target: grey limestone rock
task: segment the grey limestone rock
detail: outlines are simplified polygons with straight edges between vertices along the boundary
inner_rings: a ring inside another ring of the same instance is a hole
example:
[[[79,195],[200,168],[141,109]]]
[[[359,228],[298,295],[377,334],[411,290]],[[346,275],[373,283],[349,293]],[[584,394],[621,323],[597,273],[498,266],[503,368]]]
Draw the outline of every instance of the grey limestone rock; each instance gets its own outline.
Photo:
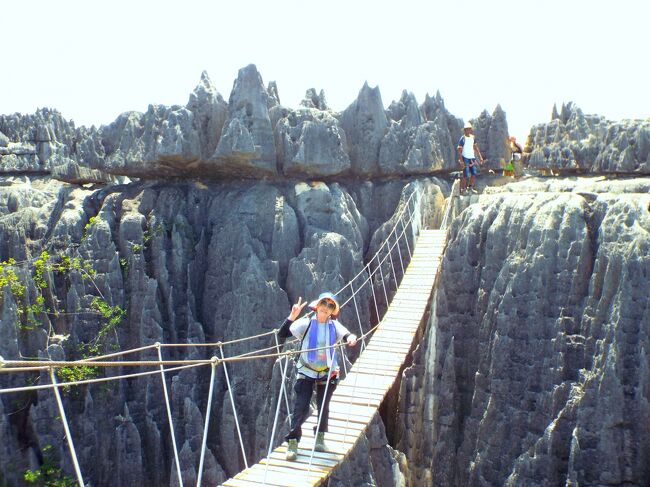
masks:
[[[107,153],[105,163],[107,172],[132,177],[146,177],[153,172],[159,177],[172,176],[191,163],[200,159],[201,155],[200,139],[194,120],[194,113],[187,108],[178,106],[167,107],[159,105],[150,105],[146,113],[128,112],[120,115],[116,121],[101,129],[103,142]]]
[[[424,117],[413,94],[404,91],[399,101],[391,103],[387,111],[391,121],[390,128],[382,140],[379,155],[379,169],[382,174],[406,174],[429,173],[433,170],[443,168],[445,163],[439,139],[439,126],[434,122],[425,122]]]
[[[454,220],[442,267],[442,273],[429,328],[400,391],[403,414],[398,446],[408,457],[411,482],[438,485],[553,485],[644,484],[647,479],[648,438],[642,431],[650,412],[647,358],[650,318],[648,276],[650,238],[649,199],[647,193],[603,191],[614,188],[607,183],[596,193],[597,182],[565,181],[563,192],[515,193],[498,192],[480,197]]]
[[[275,144],[269,113],[269,107],[274,105],[270,100],[269,95],[264,87],[261,76],[253,64],[241,69],[233,87],[228,104],[229,112],[229,117],[225,124],[221,138],[212,157],[219,165],[227,168],[234,173],[248,174],[273,175],[277,173]]]
[[[58,111],[47,109],[39,109],[34,115],[22,115],[0,116],[0,127],[8,136],[6,145],[0,148],[0,172],[44,174],[55,173],[56,177],[69,182],[106,182],[112,179],[102,171],[104,152],[97,129],[84,127],[76,128],[73,122],[65,120]]]
[[[563,104],[559,115],[555,106],[551,123],[533,126],[524,149],[528,154],[526,158],[531,168],[571,172],[646,174],[650,172],[649,148],[650,132],[650,120],[625,120],[617,122],[610,121],[601,116],[584,114],[582,110],[572,103]]]
[[[493,169],[503,169],[511,157],[510,146],[508,140],[508,127],[505,113],[499,104],[491,115],[484,110],[477,119],[472,120],[474,131],[479,148],[486,162],[485,167]]]
[[[319,110],[328,110],[330,109],[327,103],[324,91],[322,89],[318,94],[315,88],[310,88],[306,91],[305,96],[301,102],[300,101],[300,105],[307,108],[313,108]]]
[[[280,105],[280,99],[278,91],[277,83],[274,81],[270,81],[267,87],[268,98],[267,105],[269,110],[275,106]]]
[[[330,177],[348,172],[351,166],[347,151],[347,144],[345,134],[341,128],[337,119],[328,112],[315,109],[302,109],[288,113],[286,117],[279,120],[275,127],[279,162],[283,173],[288,176],[299,177]]]
[[[214,86],[205,70],[201,75],[201,79],[199,84],[190,96],[188,103],[186,107],[194,114],[194,122],[195,128],[198,133],[201,149],[201,156],[203,160],[207,160],[215,151],[221,136],[222,130],[228,115],[228,105],[221,95]]]
[[[381,141],[390,125],[386,116],[378,87],[371,88],[365,82],[356,100],[341,113],[341,124],[346,134],[347,138],[350,157],[353,172],[362,175],[374,175],[378,173],[379,150]]]

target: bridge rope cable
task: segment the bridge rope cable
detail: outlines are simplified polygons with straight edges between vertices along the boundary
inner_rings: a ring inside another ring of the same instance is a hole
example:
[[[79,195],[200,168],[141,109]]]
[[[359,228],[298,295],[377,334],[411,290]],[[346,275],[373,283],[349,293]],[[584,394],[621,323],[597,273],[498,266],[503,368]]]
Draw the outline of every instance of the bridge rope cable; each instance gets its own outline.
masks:
[[[199,466],[197,476],[197,487],[201,487],[204,460],[207,446],[207,438],[209,426],[210,414],[212,403],[216,368],[219,362],[217,358],[213,356],[211,363],[211,375],[205,417],[203,434],[201,448]]]
[[[391,234],[395,232],[395,244],[388,245],[387,254],[390,258],[391,266],[396,287],[397,289],[397,277],[392,259],[392,252],[394,247],[397,246],[400,257],[400,261],[402,268],[402,276],[404,273],[404,268],[399,243],[401,237],[405,235],[406,228],[403,224],[402,231],[398,237],[396,230],[398,225],[395,224],[392,231],[388,235],[385,242],[389,243]],[[322,401],[318,409],[319,413],[315,429],[314,430],[315,434],[314,439],[318,436],[318,432],[320,428],[325,403],[330,382],[330,376],[327,379]],[[349,427],[350,413],[352,409],[352,401],[355,396],[358,378],[359,374],[355,374],[355,381],[348,405],[348,413],[346,416],[346,425],[344,429],[344,435],[343,444],[347,438],[347,432]],[[348,283],[351,289],[352,295],[344,304],[346,304],[353,298],[356,308],[356,294],[365,286],[366,280],[357,291],[354,291],[353,284],[354,278]],[[377,264],[380,271],[382,285],[386,299],[386,303],[388,303],[385,281],[381,267],[386,257]],[[307,476],[311,471],[316,445],[316,441],[313,442],[308,465]],[[360,329],[362,330],[362,326],[357,307],[357,315]],[[376,267],[367,280],[372,279],[372,275],[377,269]],[[347,358],[347,354],[342,350],[342,355]],[[376,372],[375,370],[371,375],[374,379]],[[368,395],[368,405],[370,405],[370,395]],[[381,252],[377,251],[376,256]],[[345,357],[343,363],[345,367]]]
[[[73,361],[35,360],[4,360],[0,362],[0,371],[5,372],[14,370],[18,371],[17,367],[23,367],[32,370],[39,366],[45,368],[53,366],[59,367],[68,366],[85,366],[89,365],[106,367],[115,366],[136,366],[200,364],[209,364],[211,359],[197,360],[121,361],[117,362],[98,360],[105,357],[114,357],[152,348],[165,347],[190,347],[195,346],[216,347],[222,344],[230,344],[243,342],[251,338],[258,338],[277,333],[278,329],[256,335],[224,342],[185,344],[168,344],[158,343],[137,348],[97,357],[92,357]],[[398,242],[389,244],[387,239],[380,248],[388,246],[386,255],[378,261],[377,266],[369,273],[360,287],[353,293],[357,295],[379,270],[385,298],[388,304],[388,296],[385,284],[385,277],[382,270],[383,265]],[[236,356],[224,358],[223,361],[236,361],[247,356],[255,354],[261,350],[265,351],[272,350],[274,346],[249,352]],[[253,355],[258,358],[270,358],[275,354]],[[364,269],[376,258],[380,255],[378,251]],[[379,316],[376,297],[373,298],[377,314]],[[348,304],[352,296],[342,303],[341,308]],[[404,235],[406,228],[400,232],[400,237]],[[362,274],[363,270],[356,274],[354,279]],[[349,283],[337,292],[339,292],[348,287]],[[74,382],[66,382],[66,385],[74,385]],[[372,290],[374,295],[374,286],[370,286]],[[368,335],[363,333],[362,338]],[[7,365],[13,366],[7,369]]]
[[[289,414],[288,398],[284,389],[290,356],[311,350],[304,350],[280,352],[276,329],[265,333],[224,342],[192,344],[155,344],[95,357],[74,361],[4,361],[0,356],[0,370],[7,365],[16,365],[3,371],[33,371],[48,368],[55,382],[54,371],[57,366],[82,365],[91,364],[95,366],[115,366],[122,367],[132,365],[144,366],[159,365],[160,371],[132,374],[80,381],[65,382],[65,387],[81,384],[85,384],[160,373],[162,381],[179,482],[183,486],[165,377],[165,372],[211,364],[212,370],[202,445],[199,476],[197,485],[200,485],[203,461],[205,453],[209,413],[211,405],[216,364],[223,364],[245,464],[248,466],[227,371],[226,362],[276,357],[280,361],[282,376],[280,396],[284,395],[285,403]],[[379,269],[386,304],[389,304],[386,282],[382,267],[387,258],[389,259],[396,290],[398,285],[392,253],[395,246],[397,246],[403,276],[404,268],[400,245],[401,236],[404,236],[409,225],[415,222],[410,207],[410,202],[419,191],[414,191],[407,200],[390,232],[375,254],[359,273],[337,292],[337,295],[349,286],[351,295],[340,307],[343,307],[353,299],[362,342],[362,352],[365,347],[365,338],[375,331],[381,322],[379,314],[374,285],[370,285],[378,323],[364,334],[356,296],[373,278]],[[220,347],[221,360],[214,357],[208,361],[204,360],[162,360],[161,347],[193,347]],[[276,353],[256,355],[260,350],[226,358],[223,352],[223,345],[243,342],[266,336],[275,334],[276,345],[263,350],[276,349]],[[108,362],[104,359],[118,357],[156,347],[158,352],[159,361]],[[31,386],[23,388],[0,389],[0,393],[21,390],[31,390],[52,387],[59,398],[58,385],[56,383],[46,386]],[[270,448],[272,448],[281,398],[278,398]],[[353,285],[354,280],[362,274],[367,276],[362,285],[355,290]],[[347,354],[341,349],[342,362],[347,376]],[[322,420],[323,404],[321,406],[315,432],[317,432]],[[311,471],[315,447],[314,441],[307,474]],[[329,347],[319,347],[312,350],[320,350],[345,346],[339,343]],[[73,460],[78,468],[74,446],[70,443]],[[348,410],[344,439],[346,440],[350,414]],[[350,400],[350,406],[355,395],[357,375]],[[323,397],[325,401],[330,381],[328,377]],[[375,258],[378,259],[377,267],[368,272]],[[386,246],[386,254],[383,259],[379,259],[381,251]],[[412,258],[408,238],[404,238],[410,256]],[[179,367],[165,369],[163,365],[177,365],[184,364]],[[402,217],[408,212],[409,219],[405,225]],[[395,244],[390,244],[390,236],[395,233]],[[84,485],[78,470],[79,485]],[[398,236],[397,224],[403,226]],[[414,235],[420,231],[412,225]],[[270,449],[267,457],[267,470],[270,456]],[[285,368],[282,367],[282,358],[285,358]],[[68,430],[67,435],[71,443],[71,437]],[[369,393],[368,405],[371,397]]]
[[[61,399],[54,368],[50,368],[49,372],[52,383],[57,404],[64,429],[71,457],[72,457],[73,465],[79,486],[84,487],[84,483],[72,437],[69,427],[64,407]]]
[[[248,463],[244,446],[242,436],[238,419],[238,416],[236,407],[232,392],[232,389],[230,381],[227,367],[226,363],[224,359],[223,347],[220,346],[220,352],[222,360],[223,368],[230,400],[231,406],[233,410],[233,415],[234,417],[242,454],[246,468],[248,468]]]
[[[286,358],[284,367],[282,358],[276,359],[276,361],[279,365],[282,376],[284,381],[285,373],[285,367],[288,367],[288,356]],[[291,415],[289,402],[288,395],[285,387],[284,392],[284,396],[285,406],[288,413],[289,420],[291,421]],[[274,336],[276,347],[277,353],[280,353],[280,346],[277,334],[277,332]]]
[[[285,364],[284,368],[280,367],[282,376],[279,396],[276,404],[276,408],[270,441],[266,461],[264,476],[264,486],[266,482],[267,475],[270,458],[275,440],[275,435],[277,427],[281,402],[280,399],[284,393],[286,399],[286,390],[285,386],[287,379],[287,373],[289,366],[289,356],[286,356]],[[287,415],[291,426],[293,420],[289,406],[288,400],[286,405],[287,409]],[[280,359],[281,364],[282,359]]]
[[[349,286],[349,283],[353,281],[360,275],[365,272],[367,268],[371,265],[372,261],[379,255],[384,246],[388,246],[388,241],[386,238],[382,243],[368,263],[347,283],[340,289],[334,294],[337,295]],[[416,195],[420,196],[420,190],[414,190],[411,194],[407,199],[397,216],[392,219],[394,220],[398,220],[402,218],[406,210],[410,205],[410,203]]]
[[[160,365],[160,371],[167,414],[169,424],[175,462],[179,485],[183,487],[183,482],[181,472],[181,468],[178,454],[178,450],[176,442],[171,410],[165,377],[165,372],[162,363]],[[162,362],[162,357],[161,348],[158,343],[156,346],[160,362]]]

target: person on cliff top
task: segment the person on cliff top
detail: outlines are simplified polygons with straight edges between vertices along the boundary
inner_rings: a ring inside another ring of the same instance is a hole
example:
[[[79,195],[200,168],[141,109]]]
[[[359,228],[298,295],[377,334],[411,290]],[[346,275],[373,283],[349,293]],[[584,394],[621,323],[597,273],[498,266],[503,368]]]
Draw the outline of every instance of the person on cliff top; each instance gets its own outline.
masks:
[[[308,303],[300,298],[292,307],[291,312],[278,331],[278,337],[284,339],[292,335],[301,341],[300,353],[297,363],[298,376],[294,387],[295,395],[290,432],[285,437],[287,444],[286,459],[292,461],[297,458],[298,444],[302,436],[302,425],[310,413],[310,403],[314,388],[316,389],[317,402],[321,418],[320,424],[313,430],[317,430],[315,451],[327,451],[324,436],[328,429],[329,403],[338,381],[338,370],[334,345],[340,340],[350,346],[356,346],[357,337],[336,320],[340,310],[339,302],[332,293],[327,292],[322,294],[308,305],[315,313],[297,319],[301,311]]]
[[[465,194],[478,193],[478,191],[474,188],[475,178],[478,173],[477,162],[478,155],[478,164],[482,165],[484,161],[479,149],[478,145],[472,132],[472,125],[468,121],[463,128],[464,134],[459,140],[457,148],[459,165],[463,168],[463,176],[461,180],[460,191],[461,195]],[[469,187],[466,183],[469,176]]]
[[[509,172],[506,174],[504,169],[504,175],[508,175],[514,177],[514,178],[521,177],[523,170],[521,160],[523,154],[523,150],[520,144],[518,144],[514,136],[510,136],[509,141],[511,153],[511,159],[509,163],[505,169]]]

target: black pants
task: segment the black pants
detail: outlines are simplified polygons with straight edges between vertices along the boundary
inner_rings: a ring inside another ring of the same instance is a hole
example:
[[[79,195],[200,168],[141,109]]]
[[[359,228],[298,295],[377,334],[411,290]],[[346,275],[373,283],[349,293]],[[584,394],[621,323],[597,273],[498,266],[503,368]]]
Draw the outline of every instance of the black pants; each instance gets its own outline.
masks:
[[[291,425],[291,430],[285,437],[286,440],[293,439],[300,441],[302,434],[302,424],[308,419],[310,412],[310,403],[314,387],[316,387],[317,399],[317,403],[320,415],[322,406],[322,414],[320,424],[318,428],[318,432],[327,432],[328,427],[329,407],[329,403],[333,393],[336,388],[338,380],[337,378],[330,379],[329,387],[324,379],[318,380],[300,375],[293,388],[296,393]],[[327,395],[324,402],[323,399],[327,386]]]

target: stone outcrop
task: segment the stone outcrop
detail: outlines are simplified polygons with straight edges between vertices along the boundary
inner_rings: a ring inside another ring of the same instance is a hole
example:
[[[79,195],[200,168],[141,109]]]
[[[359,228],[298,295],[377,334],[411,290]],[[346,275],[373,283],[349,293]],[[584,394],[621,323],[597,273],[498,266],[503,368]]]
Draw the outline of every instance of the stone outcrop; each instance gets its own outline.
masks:
[[[0,257],[26,286],[21,294],[4,285],[0,293],[0,355],[6,358],[78,359],[92,352],[123,350],[161,342],[184,345],[160,349],[164,359],[208,359],[221,353],[195,344],[231,340],[270,331],[283,321],[292,302],[353,282],[355,291],[368,276],[363,266],[387,238],[411,194],[417,195],[412,208],[430,229],[439,225],[451,182],[430,176],[457,168],[455,148],[463,122],[448,112],[439,93],[419,105],[408,91],[384,110],[378,88],[363,87],[357,99],[341,114],[328,108],[323,91],[308,90],[299,109],[283,107],[275,83],[264,84],[254,65],[241,69],[227,103],[204,72],[186,106],[150,106],[146,113],[127,112],[105,127],[77,128],[54,110],[0,117]],[[331,485],[645,485],[650,447],[645,427],[650,421],[649,327],[650,181],[645,178],[601,178],[527,179],[453,201],[454,219],[430,321],[395,399],[383,409],[346,463],[331,479]],[[124,484],[177,485],[161,377],[156,375],[63,390],[64,402],[85,480],[97,486]],[[183,482],[196,483],[205,416],[211,416],[203,482],[217,484],[262,456],[269,445],[282,376],[279,363],[240,362],[227,365],[246,453],[240,453],[237,427],[222,365],[216,371],[214,402],[206,413],[210,371],[206,366],[165,373]],[[529,163],[604,172],[644,173],[650,149],[647,122],[609,122],[565,105],[550,124],[534,129],[527,145]],[[21,485],[24,472],[51,461],[67,476],[74,474],[56,404],[50,390],[0,396],[0,484]],[[507,158],[505,113],[499,108],[474,120],[481,149],[492,162]],[[368,329],[375,312],[371,289],[355,295],[359,309],[344,307],[340,320],[359,334]],[[75,271],[49,270],[40,276],[32,266],[42,251],[69,259]],[[0,388],[50,382],[47,371],[22,376],[0,373]],[[91,306],[99,296],[127,313],[113,328]],[[228,357],[276,345],[270,335],[257,342],[236,342],[223,347]],[[414,228],[407,227],[407,240],[393,251],[406,256],[414,241]],[[158,359],[156,348],[136,353],[135,359]],[[99,376],[128,372],[127,368],[92,371]],[[280,421],[286,431],[287,415],[281,398]],[[386,263],[383,275],[402,272]],[[352,295],[350,286],[340,292],[342,302]],[[38,296],[43,295],[45,312],[38,312]],[[382,294],[375,275],[376,296]]]
[[[409,485],[640,485],[647,484],[650,443],[644,429],[650,417],[650,378],[647,352],[650,348],[650,257],[650,180],[632,181],[581,181],[523,182],[489,190],[455,218],[442,265],[442,273],[427,334],[405,376],[400,395],[400,418],[397,446],[408,457]]]
[[[307,108],[289,112],[285,117],[279,120],[275,126],[278,151],[278,158],[285,175],[293,177],[329,177],[348,173],[351,167],[345,134],[338,121],[330,112]]]
[[[105,173],[103,163],[105,154],[99,133],[93,126],[89,130],[85,127],[76,128],[73,122],[65,120],[57,110],[39,109],[35,114],[22,116],[16,115],[10,116],[0,115],[0,173],[43,174],[50,174],[57,179],[78,184],[116,181],[116,178]]]
[[[617,122],[610,121],[601,116],[584,114],[580,108],[571,102],[563,106],[559,113],[554,105],[551,123],[537,125],[532,127],[525,146],[526,159],[530,167],[539,169],[560,171],[558,172],[645,174],[650,174],[650,119],[642,120],[625,120]]]
[[[324,91],[322,90],[318,93],[316,93],[316,89],[311,88],[306,91],[305,97],[300,103],[301,106],[308,108],[314,108],[320,110],[328,110],[330,109],[327,103]]]
[[[509,133],[506,118],[506,114],[498,104],[491,116],[485,109],[478,118],[472,120],[473,130],[476,137],[476,141],[486,162],[484,167],[491,169],[502,169],[510,161],[511,155],[508,139]]]
[[[413,94],[404,91],[399,101],[391,103],[387,111],[392,123],[382,141],[379,153],[379,171],[383,174],[409,174],[428,173],[434,170],[439,170],[445,167],[443,152],[448,152],[448,147],[441,147],[441,140],[445,141],[444,128],[432,121],[427,123]]]
[[[253,169],[261,175],[277,175],[275,146],[273,132],[269,115],[269,110],[275,102],[274,98],[269,96],[263,84],[261,76],[253,64],[241,69],[233,87],[228,104],[229,114],[215,152],[212,157],[219,168],[225,167],[233,172],[247,171]]]
[[[385,110],[379,89],[364,85],[355,101],[340,114],[329,109],[323,90],[308,89],[298,109],[281,106],[276,82],[270,82],[265,88],[261,75],[253,64],[240,69],[227,103],[204,72],[185,106],[150,105],[146,112],[124,112],[113,122],[99,128],[77,128],[55,111],[44,109],[28,116],[16,115],[0,117],[0,172],[16,174],[47,174],[60,180],[77,184],[115,182],[124,182],[125,178],[150,180],[186,178],[221,179],[245,178],[249,179],[322,178],[350,175],[365,177],[397,177],[443,173],[457,169],[455,152],[462,122],[447,111],[441,96],[428,97],[420,107],[413,94],[406,91]],[[484,150],[501,154],[507,132],[504,113],[498,106],[493,117],[483,114],[478,133],[485,138]]]
[[[372,175],[378,173],[379,148],[382,140],[389,126],[389,122],[385,113],[379,87],[371,88],[365,83],[355,101],[341,113],[341,124],[347,136],[350,158],[353,170],[356,174],[365,175]]]
[[[47,178],[5,177],[0,199],[0,259],[33,260],[45,248],[52,254],[81,258],[95,269],[92,281],[78,276],[48,275],[47,302],[54,314],[35,314],[36,324],[27,324],[17,311],[20,300],[4,287],[0,307],[0,353],[3,357],[38,356],[60,359],[81,359],[84,344],[96,339],[104,323],[93,313],[69,311],[87,309],[100,291],[107,303],[124,308],[127,316],[107,337],[101,351],[123,350],[159,342],[188,344],[231,340],[269,331],[281,323],[294,299],[313,297],[326,288],[335,291],[360,272],[374,236],[361,207],[371,214],[373,232],[394,215],[404,197],[405,183],[394,182],[373,187],[373,183],[273,183],[254,181],[202,183],[139,182],[95,188],[81,187]],[[161,485],[174,485],[176,476],[160,375],[138,378],[136,383],[122,381],[73,389],[63,396],[84,477],[95,485],[146,481]],[[0,420],[4,448],[12,453],[0,458],[2,481],[15,484],[27,469],[38,469],[41,453],[49,444],[51,459],[68,475],[74,474],[60,423],[50,424],[60,414],[50,390],[24,396],[22,406],[12,406],[17,397],[0,396],[4,413]],[[249,463],[258,459],[267,449],[275,412],[271,400],[279,391],[279,373],[272,363],[245,362],[228,368]],[[166,374],[184,484],[196,480],[210,370],[190,369]],[[243,467],[235,424],[222,368],[216,378],[204,477],[215,485]],[[353,308],[344,309],[340,319],[360,334],[370,321],[370,291],[358,295],[362,329]],[[186,347],[162,349],[163,358],[207,359],[219,351]],[[374,445],[359,452],[359,459],[393,457],[380,431]],[[225,355],[235,355],[273,344],[270,336],[261,341],[225,346]],[[20,271],[32,298],[36,292],[31,268]],[[1,387],[23,384],[24,377],[1,375]],[[436,213],[440,198],[421,203],[423,214]],[[381,477],[399,476],[396,459],[393,468],[376,467]],[[155,348],[138,353],[139,359],[157,359]],[[387,203],[378,207],[360,196],[363,192]],[[440,192],[435,180],[422,180],[432,192]],[[50,382],[46,372],[36,377],[39,383]],[[352,471],[364,471],[360,462]],[[98,375],[120,373],[114,369]]]

